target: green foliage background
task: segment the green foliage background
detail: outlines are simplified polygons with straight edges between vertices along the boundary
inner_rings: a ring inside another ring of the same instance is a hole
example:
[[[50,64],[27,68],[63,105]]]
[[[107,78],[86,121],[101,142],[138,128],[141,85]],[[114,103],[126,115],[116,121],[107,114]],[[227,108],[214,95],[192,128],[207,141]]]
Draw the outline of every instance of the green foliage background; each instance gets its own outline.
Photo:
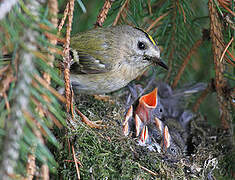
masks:
[[[15,154],[9,156],[8,158],[15,168],[13,172],[17,175],[24,176],[27,162],[27,154],[34,153],[39,167],[42,164],[48,164],[51,171],[56,174],[56,168],[60,165],[59,170],[64,164],[58,161],[66,152],[60,151],[56,162],[50,151],[57,152],[57,147],[62,148],[64,147],[59,135],[61,130],[57,130],[53,129],[54,125],[53,116],[66,128],[66,114],[62,105],[50,91],[37,81],[35,86],[32,85],[31,80],[35,81],[34,76],[37,75],[41,77],[43,72],[48,72],[52,79],[52,87],[56,88],[63,85],[63,78],[59,73],[58,69],[49,67],[43,58],[43,54],[48,53],[48,47],[52,47],[44,33],[49,32],[56,35],[56,29],[50,24],[47,4],[33,4],[37,1],[25,1],[21,0],[0,23],[0,46],[1,50],[0,59],[0,69],[6,65],[5,56],[1,49],[5,48],[12,56],[11,65],[14,76],[18,77],[17,81],[11,82],[6,94],[11,107],[11,112],[6,107],[6,100],[0,95],[0,175],[4,167],[4,159],[6,159],[6,154],[13,149]],[[168,63],[171,68],[170,73],[160,69],[157,70],[157,80],[165,80],[171,85],[175,77],[185,58],[197,40],[203,38],[203,31],[209,30],[208,0],[191,1],[185,0],[180,1],[168,0],[129,0],[128,8],[125,11],[126,17],[119,20],[118,24],[128,24],[139,27],[146,30],[154,20],[165,13],[169,13],[149,32],[161,48],[162,53],[162,58]],[[101,144],[106,148],[106,152],[100,152],[100,147],[89,150],[89,146],[96,144],[91,142],[92,136],[96,137],[92,140],[101,142],[95,135],[96,131],[88,131],[84,125],[80,124],[77,133],[80,135],[76,144],[80,148],[84,147],[84,152],[96,155],[93,160],[97,163],[101,163],[99,157],[106,153],[110,155],[104,162],[107,163],[115,163],[112,159],[124,159],[123,164],[111,165],[112,169],[103,169],[103,174],[97,174],[97,177],[103,178],[110,175],[116,179],[119,172],[115,168],[122,168],[122,173],[126,173],[126,178],[132,177],[135,173],[140,171],[136,163],[129,154],[125,152],[128,148],[126,146],[131,146],[133,142],[129,142],[120,151],[120,156],[116,147],[122,146],[119,141],[120,137],[113,135],[115,147],[102,140]],[[209,37],[206,36],[201,45],[197,48],[179,81],[177,87],[181,87],[187,84],[192,84],[196,82],[201,82],[210,83],[215,76],[215,70]],[[72,30],[72,35],[93,28],[100,10],[105,1],[89,0],[76,0],[75,6]],[[211,92],[203,102],[200,107],[199,112],[213,127],[219,127],[220,123],[218,107],[216,100],[216,92]],[[103,27],[111,26],[125,0],[116,0],[109,11]],[[234,78],[235,72],[235,67],[227,63],[224,75],[230,86],[234,88],[235,84]],[[226,43],[235,35],[234,29],[224,22],[223,36]],[[39,115],[36,107],[35,98],[52,116],[43,117]],[[59,18],[62,18],[67,1],[59,0]],[[43,130],[43,136],[47,143],[42,143],[35,134],[35,130]],[[71,173],[75,176],[75,171],[65,170],[63,168],[62,173],[65,176]],[[191,108],[198,97],[192,97],[188,103]],[[61,57],[55,54],[56,58],[55,67],[61,61]],[[89,164],[89,157],[85,157],[84,153],[79,156]],[[89,174],[88,170],[84,168],[81,173],[84,177]],[[234,54],[234,41],[228,49]],[[44,29],[40,26],[42,24],[49,26],[50,30]],[[216,7],[225,14],[228,13],[224,8]],[[149,163],[142,155],[139,161]],[[27,107],[22,106],[22,97],[26,101]],[[43,128],[41,129],[36,128],[34,120]],[[19,56],[19,62],[14,62],[15,56]],[[234,113],[231,109],[233,124],[234,127]],[[29,113],[31,117],[25,116],[25,110]],[[149,174],[144,174],[144,178],[150,178]],[[148,3],[151,5],[152,13],[150,13]],[[107,136],[111,136],[117,130],[114,130]],[[223,166],[230,167],[230,161]],[[50,101],[45,101],[44,96],[48,97]],[[62,31],[62,36],[64,36],[66,27]],[[30,9],[30,5],[34,5],[35,9]],[[19,65],[19,69],[15,68],[15,64]],[[150,163],[149,168],[155,168]],[[128,167],[132,167],[130,172],[128,172]],[[121,113],[120,109],[114,112]],[[106,136],[108,131],[101,135]],[[232,2],[232,8],[234,8],[234,2]],[[113,110],[117,107],[109,107]],[[33,44],[33,48],[28,42]],[[4,80],[1,75],[0,80]],[[98,151],[92,153],[91,150]],[[179,178],[182,172],[179,172]],[[83,110],[87,110],[85,106]]]

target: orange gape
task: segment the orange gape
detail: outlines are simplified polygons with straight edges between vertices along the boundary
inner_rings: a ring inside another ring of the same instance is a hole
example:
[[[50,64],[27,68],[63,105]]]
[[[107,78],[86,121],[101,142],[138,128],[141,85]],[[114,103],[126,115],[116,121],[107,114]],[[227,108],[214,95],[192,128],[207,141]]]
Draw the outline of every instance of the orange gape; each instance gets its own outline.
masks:
[[[149,116],[152,116],[148,113],[150,112],[157,107],[157,89],[156,87],[153,91],[143,96],[139,99],[139,104],[136,110],[136,114],[138,114],[138,115],[143,122],[146,122],[151,119],[150,118]]]

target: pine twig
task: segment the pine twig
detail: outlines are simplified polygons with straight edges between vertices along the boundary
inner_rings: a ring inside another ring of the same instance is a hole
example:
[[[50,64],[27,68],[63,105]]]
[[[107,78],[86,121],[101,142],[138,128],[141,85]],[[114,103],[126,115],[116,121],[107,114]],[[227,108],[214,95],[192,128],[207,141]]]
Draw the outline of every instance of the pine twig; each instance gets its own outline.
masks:
[[[36,170],[35,155],[34,156],[35,152],[35,148],[33,147],[31,147],[31,153],[29,154],[28,155],[27,163],[26,168],[26,178],[23,179],[25,180],[33,180]]]
[[[64,47],[63,55],[64,59],[64,74],[65,88],[66,102],[67,112],[72,111],[71,106],[71,100],[72,96],[70,82],[70,64],[71,62],[69,54],[70,36],[71,31],[72,27],[73,14],[74,8],[74,0],[70,0],[69,5],[68,20],[68,24],[66,32],[66,41]]]
[[[49,167],[45,164],[44,163],[41,167],[41,170],[42,180],[49,180],[50,179],[49,176]]]
[[[223,45],[220,43],[223,42],[222,28],[222,24],[215,6],[213,0],[209,0],[208,5],[209,9],[210,25],[210,36],[212,40],[212,44],[213,58],[215,66],[215,87],[217,94],[217,98],[219,106],[219,109],[222,126],[224,129],[228,129],[232,128],[231,121],[232,123],[230,111],[231,106],[229,102],[226,97],[227,96],[224,92],[225,89],[227,89],[227,83],[223,75],[225,68],[224,62],[220,62],[220,59],[218,59],[222,56],[223,50]]]
[[[185,24],[186,22],[186,18],[184,10],[182,6],[182,4],[178,4],[179,2],[179,1],[177,1],[177,5],[180,6],[177,8],[181,9],[180,13],[182,11],[184,22]]]
[[[152,15],[152,9],[151,4],[151,0],[147,0],[149,1],[147,2],[149,14]]]
[[[160,21],[166,16],[170,13],[168,12],[163,14],[155,20],[147,29],[146,32],[148,32]]]
[[[107,16],[108,12],[111,7],[112,4],[114,0],[105,0],[104,4],[97,18],[97,20],[95,24],[95,27],[99,27],[97,26],[101,27]]]
[[[74,146],[72,144],[72,151],[73,157],[75,164],[77,174],[78,178],[78,180],[80,180],[81,179],[80,174],[80,172],[78,166],[78,161],[75,154]]]
[[[175,78],[172,85],[172,88],[175,88],[177,86],[178,82],[180,79],[186,67],[189,62],[189,61],[192,56],[196,51],[197,48],[198,50],[198,47],[202,44],[203,40],[204,39],[200,39],[196,41],[193,46],[190,50],[189,52],[183,61],[183,62],[178,72],[178,73]]]
[[[34,78],[45,88],[50,91],[53,95],[57,97],[57,99],[58,99],[63,103],[67,102],[66,101],[65,97],[63,96],[57,91],[48,84],[48,82],[39,76],[38,75],[34,75]],[[36,87],[38,86],[37,83],[33,82],[33,86]]]
[[[154,176],[157,176],[158,174],[150,170],[143,166],[138,163],[138,165],[140,168]]]
[[[227,2],[223,0],[218,0],[219,4],[224,8],[233,16],[235,16],[235,15],[234,11],[228,8],[228,7],[226,6],[230,4],[224,2]]]
[[[88,126],[92,128],[100,129],[103,127],[95,122],[89,120],[85,115],[81,113],[79,109],[75,107],[76,112],[77,112],[82,119],[82,121],[88,125]]]
[[[113,23],[113,26],[116,26],[119,20],[124,9],[127,8],[129,1],[130,0],[126,0],[125,2],[120,9]]]
[[[225,48],[221,56],[220,61],[221,63],[223,59],[225,54],[232,42],[233,42],[234,39],[233,36]]]
[[[67,3],[66,8],[65,8],[63,17],[58,27],[58,33],[60,33],[62,29],[62,27],[63,27],[69,11],[69,3]]]
[[[11,66],[9,65],[6,66],[1,69],[0,70],[0,75],[1,79],[0,86],[0,96],[3,96],[9,88],[11,83],[15,81],[16,81],[16,77],[14,77],[13,70]]]
[[[58,11],[58,4],[57,0],[49,0],[48,3],[49,10],[49,14],[51,17],[51,19],[50,20],[54,27],[57,27],[58,21],[57,17]],[[48,54],[48,60],[47,64],[52,67],[53,67],[53,65],[54,59],[55,59],[53,54],[55,53],[55,49],[50,47],[49,46],[49,50],[50,54]],[[49,74],[50,73],[44,72],[43,75],[44,79],[50,84],[51,80],[51,78]],[[49,41],[52,45],[56,45],[57,43],[57,39],[51,38],[49,36]]]
[[[202,92],[200,96],[195,103],[192,109],[193,109],[193,112],[197,112],[199,108],[200,105],[207,96],[211,90],[211,86],[213,85],[209,84],[206,89]]]
[[[9,114],[11,110],[10,105],[8,99],[8,98],[5,92],[4,91],[3,95],[5,102],[6,107],[8,111]]]

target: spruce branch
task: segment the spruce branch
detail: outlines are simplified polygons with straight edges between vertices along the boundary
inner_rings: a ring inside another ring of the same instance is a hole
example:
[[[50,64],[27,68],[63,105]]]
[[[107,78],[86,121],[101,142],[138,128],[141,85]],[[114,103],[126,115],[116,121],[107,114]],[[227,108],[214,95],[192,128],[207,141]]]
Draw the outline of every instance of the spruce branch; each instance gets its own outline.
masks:
[[[37,38],[39,33],[36,31],[29,28],[24,30],[24,34],[22,38],[23,45],[19,51],[19,56],[18,77],[15,88],[12,96],[16,99],[11,109],[11,113],[9,117],[6,121],[6,129],[5,127],[6,134],[3,140],[4,146],[2,150],[2,159],[0,163],[0,174],[3,179],[10,179],[11,176],[14,175],[14,168],[16,167],[19,156],[20,147],[19,143],[24,133],[23,129],[25,125],[25,119],[24,112],[29,111],[30,97],[31,95],[30,88],[32,81],[32,75],[35,70],[34,62],[35,56],[31,52],[37,50]],[[33,1],[25,5],[36,18],[38,15],[38,8],[42,1]]]
[[[14,104],[11,109],[11,115],[6,122],[6,130],[7,134],[3,141],[4,146],[2,152],[2,160],[0,166],[0,173],[3,179],[9,179],[9,175],[13,174],[19,155],[19,142],[22,136],[23,128],[25,124],[25,120],[23,117],[23,110],[27,109],[29,105],[30,93],[28,86],[30,86],[32,79],[30,74],[34,71],[34,64],[33,62],[34,56],[30,53],[23,50],[19,53],[20,55],[19,60],[20,58],[18,73],[18,79],[14,93],[14,96],[17,97]],[[26,48],[36,50],[36,45],[35,47],[37,32],[27,29],[25,35],[23,38]],[[32,4],[37,4],[36,1]],[[28,69],[26,74],[25,69]]]

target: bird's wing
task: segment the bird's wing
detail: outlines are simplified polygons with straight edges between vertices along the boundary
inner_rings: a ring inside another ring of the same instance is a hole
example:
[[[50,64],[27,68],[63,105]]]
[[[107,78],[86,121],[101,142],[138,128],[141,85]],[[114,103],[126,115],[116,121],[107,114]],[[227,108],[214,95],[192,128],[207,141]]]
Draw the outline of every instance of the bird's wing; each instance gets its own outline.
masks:
[[[72,65],[71,66],[71,73],[76,74],[95,74],[104,73],[110,71],[110,66],[107,62],[105,63],[91,55],[87,53],[79,51],[77,51],[73,53],[72,58],[75,59]],[[77,56],[77,58],[73,57],[76,56]]]
[[[111,58],[112,53],[110,53],[110,46],[112,46],[110,40],[107,40],[106,35],[109,32],[106,32],[101,29],[94,29],[96,30],[87,31],[89,32],[79,34],[71,38],[71,47],[72,49],[70,50],[71,54],[70,54],[74,60],[74,62],[71,66],[71,71],[77,74],[98,74],[110,71],[113,58]],[[96,36],[96,38],[93,37]],[[109,54],[109,56],[106,55]]]

